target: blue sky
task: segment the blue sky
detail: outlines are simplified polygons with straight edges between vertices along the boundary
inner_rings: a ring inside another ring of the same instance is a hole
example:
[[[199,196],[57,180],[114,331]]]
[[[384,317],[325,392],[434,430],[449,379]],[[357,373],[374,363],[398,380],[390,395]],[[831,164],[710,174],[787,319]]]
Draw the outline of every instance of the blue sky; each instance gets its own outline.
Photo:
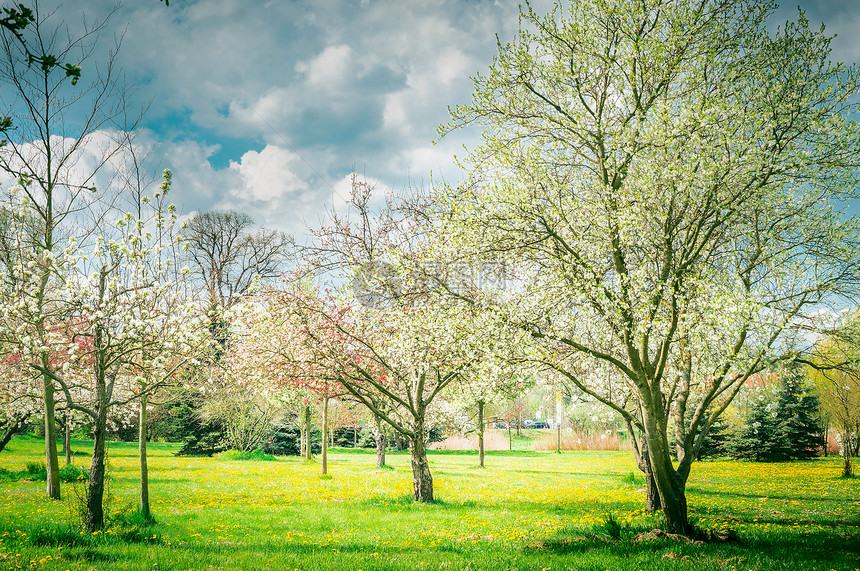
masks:
[[[459,177],[451,158],[477,139],[477,132],[463,131],[432,145],[436,127],[447,119],[447,106],[469,101],[471,90],[469,76],[486,69],[496,51],[496,35],[508,40],[517,27],[517,2],[473,0],[355,0],[171,0],[169,8],[156,0],[130,0],[112,16],[101,50],[108,50],[112,34],[124,33],[119,59],[131,84],[137,84],[136,105],[152,104],[144,119],[140,143],[151,148],[150,167],[154,172],[169,167],[174,173],[173,199],[184,213],[217,209],[237,209],[251,214],[258,224],[301,234],[306,225],[317,226],[326,207],[340,204],[348,194],[348,178],[353,169],[385,187],[428,184],[431,177],[452,181]],[[780,20],[795,16],[800,3],[814,22],[823,21],[836,36],[833,58],[851,63],[860,60],[860,2],[840,0],[784,1],[776,16]],[[109,12],[114,0],[89,0],[83,4],[66,0],[54,16],[74,27],[80,23],[83,9],[89,19]],[[540,10],[547,0],[532,2]],[[43,0],[43,8],[58,4]]]

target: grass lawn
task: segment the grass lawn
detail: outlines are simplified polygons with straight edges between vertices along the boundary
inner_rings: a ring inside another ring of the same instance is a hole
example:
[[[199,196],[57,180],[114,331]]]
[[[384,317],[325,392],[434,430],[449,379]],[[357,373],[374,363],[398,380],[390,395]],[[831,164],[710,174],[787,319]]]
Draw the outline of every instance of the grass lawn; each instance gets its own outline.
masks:
[[[415,569],[575,570],[656,569],[710,570],[860,570],[860,479],[841,480],[839,458],[780,464],[748,464],[722,460],[696,464],[687,490],[692,514],[702,528],[731,528],[738,531],[740,541],[698,544],[662,538],[633,540],[635,535],[657,526],[656,520],[642,511],[644,494],[630,453],[590,452],[543,453],[523,451],[488,453],[486,470],[476,468],[476,454],[431,454],[436,497],[442,501],[432,506],[411,503],[411,477],[408,454],[389,454],[391,470],[376,470],[374,454],[333,450],[329,460],[329,477],[319,476],[319,464],[281,457],[274,462],[175,457],[176,445],[150,444],[151,493],[157,525],[137,528],[131,524],[137,490],[136,445],[110,444],[111,509],[121,516],[104,533],[92,536],[68,529],[74,518],[76,485],[63,484],[64,501],[54,503],[43,498],[45,482],[0,481],[0,569],[252,569],[410,570]],[[18,436],[0,455],[0,468],[22,471],[28,461],[43,461],[41,440]],[[617,517],[620,540],[601,533],[607,513]],[[73,442],[74,450],[87,451],[90,442]],[[87,464],[87,456],[79,455],[74,461]]]

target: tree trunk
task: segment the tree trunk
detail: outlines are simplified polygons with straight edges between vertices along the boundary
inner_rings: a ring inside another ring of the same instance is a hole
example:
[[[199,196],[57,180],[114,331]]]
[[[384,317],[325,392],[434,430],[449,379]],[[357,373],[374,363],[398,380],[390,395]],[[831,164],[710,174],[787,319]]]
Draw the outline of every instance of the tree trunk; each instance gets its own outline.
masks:
[[[28,413],[21,417],[20,417],[11,424],[0,441],[0,450],[1,452],[11,440],[11,438],[21,430],[25,425],[31,414]]]
[[[71,445],[70,436],[70,421],[68,412],[66,412],[65,417],[64,429],[63,446],[63,450],[65,458],[65,462],[66,466],[71,465],[72,457]]]
[[[637,466],[644,475],[644,481],[646,496],[646,509],[648,513],[653,513],[662,509],[659,494],[650,461],[647,442],[644,432],[640,432],[638,439],[632,422],[629,418],[625,418],[625,423],[631,440],[634,456]]]
[[[511,425],[510,427],[511,422],[509,421],[507,422],[507,426],[509,441],[509,451],[512,451],[512,440]]]
[[[662,509],[659,494],[651,467],[650,458],[648,454],[647,442],[643,434],[640,440],[639,451],[636,456],[637,465],[644,475],[646,498],[646,512],[653,513]]]
[[[685,480],[673,467],[671,453],[665,431],[660,429],[661,424],[655,417],[655,411],[643,407],[645,434],[648,455],[655,485],[663,511],[663,517],[667,532],[684,535],[689,535],[691,528],[688,520],[687,503],[685,493]]]
[[[147,424],[147,399],[145,395],[141,397],[140,407],[139,428],[139,453],[140,475],[140,512],[145,521],[149,523],[151,516],[148,482],[147,447],[147,440],[146,436]]]
[[[413,477],[413,495],[414,501],[418,501],[426,503],[433,503],[433,480],[431,475],[427,458],[424,434],[424,427],[423,418],[415,419],[414,428],[414,438],[411,439],[411,462]]]
[[[478,400],[478,422],[477,426],[478,444],[478,453],[479,465],[481,468],[485,467],[484,433],[484,408],[485,404],[484,400]]]
[[[561,453],[561,443],[560,445],[561,437],[561,423],[559,422],[557,426],[557,444],[556,453],[559,454]]]
[[[375,426],[374,433],[376,445],[376,465],[379,469],[386,465],[386,459],[385,455],[387,443],[387,438],[382,425],[382,420],[379,416],[375,414],[374,417]]]
[[[102,529],[105,523],[103,503],[104,497],[106,462],[106,430],[109,396],[105,363],[107,362],[104,340],[104,328],[103,324],[97,324],[94,337],[94,343],[96,350],[94,357],[95,365],[94,369],[97,400],[94,422],[94,444],[89,477],[87,499],[87,514],[86,529],[91,532]],[[100,274],[99,294],[103,296],[105,290],[106,270],[104,266]],[[110,380],[112,386],[114,378]]]
[[[305,440],[305,459],[310,461],[313,457],[312,453],[311,432],[311,415],[310,406],[306,404],[304,412]]]
[[[328,408],[329,398],[325,397],[323,400],[322,428],[321,451],[322,460],[321,465],[321,472],[323,475],[327,474],[327,461],[328,439]]]
[[[304,419],[300,417],[298,424],[300,432],[299,451],[299,457],[305,457],[306,441],[306,435],[304,423]]]
[[[842,477],[847,478],[851,478],[853,475],[853,469],[851,457],[853,452],[852,447],[852,437],[850,432],[846,431],[841,434],[841,452],[843,460]]]
[[[99,406],[99,415],[94,428],[94,445],[89,477],[87,499],[87,514],[86,529],[91,532],[102,529],[104,525],[104,518],[103,505],[105,478],[106,450],[105,436],[106,428],[106,412],[103,406]]]
[[[852,464],[851,457],[847,450],[843,450],[843,464],[842,477],[847,478],[853,477],[853,468]]]
[[[55,404],[54,396],[55,390],[51,378],[47,375],[43,375],[44,403],[44,423],[47,479],[46,488],[46,493],[47,497],[58,500],[61,499],[60,489],[59,468],[59,464],[56,437]]]

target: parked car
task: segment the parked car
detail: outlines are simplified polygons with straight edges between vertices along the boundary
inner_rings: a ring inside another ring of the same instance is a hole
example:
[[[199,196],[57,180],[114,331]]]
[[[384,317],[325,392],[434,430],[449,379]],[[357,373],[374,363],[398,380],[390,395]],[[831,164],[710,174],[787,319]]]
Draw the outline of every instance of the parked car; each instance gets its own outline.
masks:
[[[526,425],[528,428],[541,429],[547,429],[551,427],[548,422],[541,420],[535,420],[533,421],[526,421]],[[529,427],[529,422],[531,424]]]

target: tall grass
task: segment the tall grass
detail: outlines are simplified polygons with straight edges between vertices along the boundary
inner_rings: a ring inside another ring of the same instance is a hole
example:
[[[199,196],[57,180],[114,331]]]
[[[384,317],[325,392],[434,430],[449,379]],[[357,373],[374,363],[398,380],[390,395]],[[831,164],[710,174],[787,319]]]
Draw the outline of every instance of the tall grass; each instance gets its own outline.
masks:
[[[563,429],[561,433],[560,446],[561,450],[574,451],[630,451],[631,447],[628,439],[619,437],[618,433],[590,432],[582,432]],[[556,451],[558,443],[558,434],[556,430],[546,430],[522,429],[520,436],[516,436],[516,431],[512,429],[513,449],[528,449],[536,451]],[[478,450],[477,435],[473,433],[468,435],[454,434],[441,441],[432,444],[431,448],[441,450]],[[512,446],[507,430],[487,429],[484,435],[484,447],[486,451],[509,450]]]
[[[431,444],[431,449],[444,450],[478,450],[478,438],[476,434],[467,435],[455,434],[445,438],[443,441]],[[492,430],[487,430],[484,434],[484,448],[486,451],[497,450],[509,450],[509,441],[506,435]]]
[[[545,432],[532,442],[531,449],[539,451],[552,451],[558,449],[559,445],[561,450],[574,451],[628,451],[632,449],[628,439],[619,437],[618,433],[605,433],[577,432],[562,430],[560,437],[556,431]]]

